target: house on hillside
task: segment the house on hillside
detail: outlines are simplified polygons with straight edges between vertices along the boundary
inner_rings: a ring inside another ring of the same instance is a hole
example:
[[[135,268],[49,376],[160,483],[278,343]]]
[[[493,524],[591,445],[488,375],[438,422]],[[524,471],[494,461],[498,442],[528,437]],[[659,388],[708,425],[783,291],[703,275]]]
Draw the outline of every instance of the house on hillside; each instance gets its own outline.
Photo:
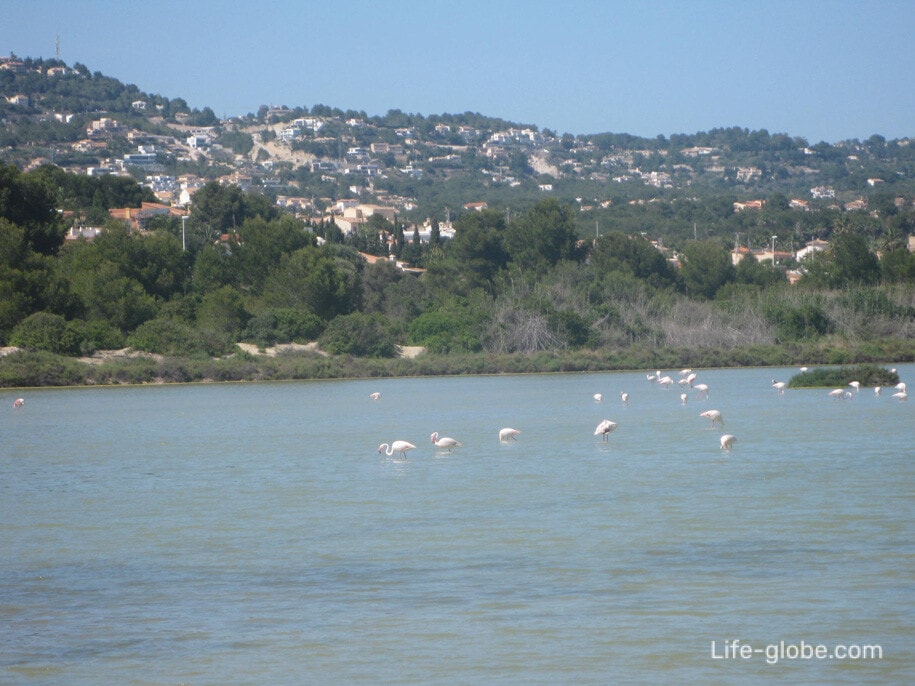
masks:
[[[733,205],[734,212],[739,212],[747,210],[758,210],[763,208],[766,203],[765,200],[758,199],[756,200],[742,201],[734,202]]]
[[[127,222],[130,228],[135,231],[146,231],[146,225],[150,219],[156,216],[166,216],[181,217],[187,215],[187,211],[182,209],[172,207],[158,203],[142,202],[140,208],[113,208],[108,210],[110,218]]]

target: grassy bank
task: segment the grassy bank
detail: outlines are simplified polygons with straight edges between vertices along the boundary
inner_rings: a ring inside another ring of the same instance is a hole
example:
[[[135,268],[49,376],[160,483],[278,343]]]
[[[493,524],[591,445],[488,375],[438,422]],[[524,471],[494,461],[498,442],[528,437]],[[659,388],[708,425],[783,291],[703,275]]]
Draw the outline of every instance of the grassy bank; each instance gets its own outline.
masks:
[[[356,358],[347,356],[327,356],[314,352],[291,352],[270,357],[240,352],[229,357],[215,359],[206,357],[182,358],[122,357],[109,359],[99,364],[88,364],[77,359],[41,352],[19,351],[0,358],[0,388],[167,383],[361,378],[522,373],[588,372],[696,368],[821,365],[846,365],[866,363],[905,363],[915,361],[915,340],[888,340],[853,344],[841,341],[723,349],[711,348],[643,348],[634,346],[626,349],[606,350],[543,352],[530,354],[480,354],[442,355],[424,354],[411,359]]]

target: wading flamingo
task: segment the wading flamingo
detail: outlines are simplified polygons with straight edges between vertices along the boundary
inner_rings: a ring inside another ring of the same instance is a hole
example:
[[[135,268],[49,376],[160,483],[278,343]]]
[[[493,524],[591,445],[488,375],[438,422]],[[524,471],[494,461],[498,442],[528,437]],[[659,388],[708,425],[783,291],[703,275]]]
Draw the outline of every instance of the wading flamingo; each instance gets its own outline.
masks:
[[[462,443],[450,437],[439,437],[439,432],[433,432],[430,437],[432,442],[436,447],[447,450],[450,452],[456,447],[461,447]]]
[[[17,409],[23,407],[25,402],[23,398],[16,398],[13,404],[13,407]]]
[[[380,454],[383,450],[387,456],[391,456],[396,453],[400,455],[402,459],[406,459],[406,452],[416,448],[416,446],[406,441],[400,440],[396,440],[391,444],[383,443],[379,446],[378,451]]]
[[[373,400],[379,400],[381,396],[381,392],[372,392],[369,397]]]
[[[774,389],[780,394],[784,394],[785,389],[786,387],[786,383],[781,381],[777,381],[773,379],[771,384]]]
[[[721,450],[729,451],[731,447],[737,440],[735,436],[730,434],[725,434],[721,436],[720,440]]]
[[[520,435],[521,431],[513,428],[504,428],[499,431],[499,441],[504,442],[510,440],[517,440],[515,436]]]
[[[702,412],[699,416],[709,419],[712,427],[717,423],[723,425],[723,420],[722,413],[718,410],[713,409]]]
[[[598,403],[602,402],[602,394],[596,392],[593,396],[594,401]]]
[[[609,441],[609,434],[617,428],[617,424],[609,419],[605,419],[597,426],[594,432],[594,436],[601,435],[603,441]]]

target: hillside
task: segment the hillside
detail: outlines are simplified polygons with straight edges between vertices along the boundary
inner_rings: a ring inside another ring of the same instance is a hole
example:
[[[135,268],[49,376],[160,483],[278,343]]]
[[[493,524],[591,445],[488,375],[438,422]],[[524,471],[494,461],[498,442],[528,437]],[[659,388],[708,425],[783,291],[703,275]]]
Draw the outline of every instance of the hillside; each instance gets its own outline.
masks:
[[[578,206],[578,228],[583,234],[619,222],[645,222],[652,209],[620,210],[629,203],[667,205],[665,224],[657,228],[669,242],[704,235],[734,236],[734,228],[723,219],[738,201],[761,202],[780,209],[889,211],[891,207],[910,206],[915,194],[915,149],[909,139],[887,141],[877,134],[865,141],[811,142],[783,133],[730,128],[648,139],[617,132],[575,137],[470,112],[423,117],[394,110],[381,118],[325,106],[261,109],[245,117],[219,121],[209,108],[191,110],[183,99],[151,94],[79,65],[72,67],[55,60],[8,59],[0,64],[0,158],[27,170],[48,162],[75,173],[128,173],[171,203],[180,197],[179,177],[191,175],[204,180],[223,179],[274,198],[278,195],[304,198],[312,213],[322,213],[338,199],[352,197],[395,207],[405,220],[446,219],[471,202],[524,211],[546,195]],[[697,211],[695,203],[715,198],[723,211]]]
[[[324,106],[262,109],[243,118],[221,121],[207,108],[192,111],[183,100],[153,95],[77,65],[26,59],[0,62],[0,347],[18,350],[0,358],[0,385],[292,378],[820,363],[915,359],[915,214],[910,141],[881,139],[813,144],[787,135],[733,128],[650,139],[610,133],[577,138],[468,112],[424,117],[393,111],[378,118]],[[124,350],[93,365],[97,351]],[[408,359],[399,352],[426,351]]]

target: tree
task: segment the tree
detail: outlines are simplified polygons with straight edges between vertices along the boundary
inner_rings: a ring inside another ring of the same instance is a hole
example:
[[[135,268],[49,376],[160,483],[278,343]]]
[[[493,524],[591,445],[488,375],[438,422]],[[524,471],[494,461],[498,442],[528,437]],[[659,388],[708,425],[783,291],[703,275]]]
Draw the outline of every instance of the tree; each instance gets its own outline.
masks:
[[[664,255],[645,238],[640,236],[627,236],[620,232],[612,232],[602,236],[595,241],[590,256],[590,263],[599,274],[614,271],[621,271],[647,281],[657,287],[669,286],[675,284],[676,276]]]
[[[394,357],[397,352],[397,346],[387,321],[381,314],[352,313],[347,315],[338,316],[330,322],[318,341],[320,347],[325,351],[336,354],[345,354],[362,357]]]
[[[915,253],[910,252],[904,248],[900,248],[884,253],[880,263],[882,276],[884,282],[915,282]]]
[[[482,212],[472,212],[461,216],[455,223],[455,237],[445,245],[445,257],[448,258],[430,268],[430,278],[434,281],[440,280],[447,281],[451,288],[465,294],[477,287],[483,287],[491,291],[497,274],[507,265],[509,257],[504,238],[505,220],[502,213],[492,209],[487,209]]]
[[[735,269],[731,262],[730,253],[727,247],[719,241],[713,240],[688,241],[683,250],[681,275],[686,293],[691,296],[712,299],[717,291],[725,284],[733,281],[735,277]]]
[[[264,301],[271,307],[284,307],[309,310],[325,320],[330,320],[339,315],[347,314],[356,310],[360,301],[359,294],[361,287],[358,275],[345,261],[336,259],[322,249],[307,247],[282,257],[278,266],[269,272],[263,288]]]
[[[806,273],[802,283],[810,287],[841,288],[851,285],[869,285],[878,283],[880,278],[880,264],[875,254],[871,251],[861,228],[846,224],[835,232],[829,249],[811,256],[804,263]]]
[[[27,317],[15,327],[10,338],[11,345],[33,350],[43,350],[60,354],[79,354],[82,337],[78,330],[72,327],[62,316],[45,312],[37,312]]]
[[[63,243],[65,230],[56,210],[54,190],[47,181],[39,176],[23,174],[13,165],[7,165],[0,162],[0,219],[4,219],[24,229],[24,237],[30,249],[44,255],[54,255]]]
[[[236,232],[246,219],[257,217],[267,220],[275,219],[280,213],[265,197],[244,192],[237,186],[232,185],[224,186],[216,182],[209,182],[193,195],[191,218],[195,224],[205,228],[208,236],[214,238],[224,233]]]
[[[542,272],[555,265],[561,260],[579,260],[580,252],[577,247],[578,234],[571,208],[566,205],[562,205],[554,198],[548,198],[540,201],[530,210],[508,224],[505,234],[505,244],[512,263],[524,270],[531,269]]]

